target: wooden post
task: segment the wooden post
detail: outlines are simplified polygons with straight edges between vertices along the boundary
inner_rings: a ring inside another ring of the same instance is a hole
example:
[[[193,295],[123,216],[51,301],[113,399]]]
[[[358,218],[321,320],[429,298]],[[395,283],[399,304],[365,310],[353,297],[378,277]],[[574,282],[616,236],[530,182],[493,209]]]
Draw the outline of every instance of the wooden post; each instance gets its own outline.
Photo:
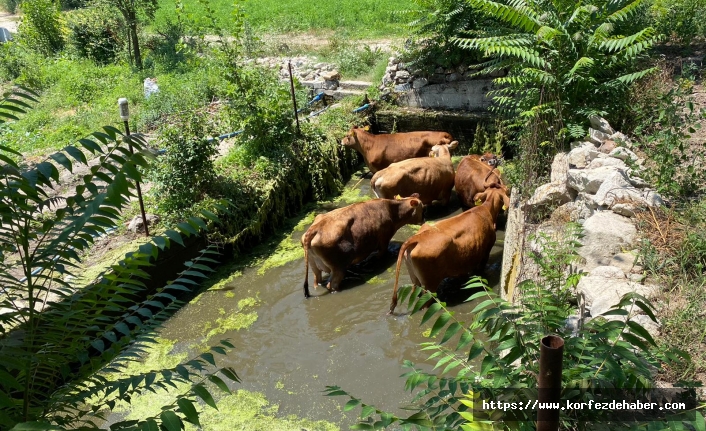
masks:
[[[296,122],[297,131],[298,135],[301,135],[300,124],[299,124],[297,104],[296,103],[295,90],[294,90],[292,70],[291,63],[291,59],[288,63],[288,66],[290,82],[291,93],[293,102],[294,115]]]
[[[120,98],[118,102],[120,109],[120,114],[123,121],[126,132],[127,141],[129,150],[131,155],[134,154],[131,142],[129,123],[129,113],[128,102],[126,98]],[[140,182],[136,179],[136,187],[140,209],[146,236],[149,236],[148,225],[144,208],[144,205],[141,190]]]

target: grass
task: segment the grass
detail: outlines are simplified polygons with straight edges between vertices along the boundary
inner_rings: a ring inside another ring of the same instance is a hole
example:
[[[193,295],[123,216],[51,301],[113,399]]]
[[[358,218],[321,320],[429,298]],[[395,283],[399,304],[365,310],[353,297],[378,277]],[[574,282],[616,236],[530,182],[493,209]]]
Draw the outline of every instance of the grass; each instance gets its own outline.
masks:
[[[691,361],[686,362],[666,368],[663,377],[667,381],[690,380],[706,381],[706,203],[702,202],[688,203],[677,208],[639,214],[641,234],[645,237],[640,257],[645,270],[662,286],[665,293],[658,298],[658,317],[662,325],[660,343],[666,347],[682,349],[691,354]]]
[[[258,33],[310,33],[319,35],[332,32],[353,39],[372,38],[403,35],[406,31],[406,23],[410,21],[407,16],[398,12],[409,9],[409,5],[391,0],[340,0],[335,2],[307,0],[289,0],[285,2],[274,0],[250,0],[241,3],[247,22]],[[221,19],[221,25],[228,28],[233,10],[233,2],[229,0],[211,0],[208,5],[215,10],[215,15]],[[156,17],[156,26],[168,19],[175,19],[176,15],[173,1],[159,0],[159,7]],[[183,3],[185,12],[194,16],[197,20],[202,18],[203,8],[197,0],[185,0]]]

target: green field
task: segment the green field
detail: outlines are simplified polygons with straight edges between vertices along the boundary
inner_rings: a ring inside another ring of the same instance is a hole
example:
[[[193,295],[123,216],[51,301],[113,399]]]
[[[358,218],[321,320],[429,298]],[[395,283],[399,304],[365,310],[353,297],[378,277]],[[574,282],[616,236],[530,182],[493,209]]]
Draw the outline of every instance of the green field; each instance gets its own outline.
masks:
[[[241,5],[250,26],[260,33],[285,33],[289,32],[323,34],[335,33],[354,39],[403,35],[408,31],[407,24],[410,20],[403,11],[415,8],[412,2],[398,2],[391,0],[349,0],[327,1],[301,0],[245,0]],[[223,25],[227,27],[234,7],[231,0],[211,0],[210,5],[216,12]],[[159,0],[156,25],[176,16],[174,0]],[[203,6],[196,0],[183,0],[184,10],[198,20],[204,15]]]

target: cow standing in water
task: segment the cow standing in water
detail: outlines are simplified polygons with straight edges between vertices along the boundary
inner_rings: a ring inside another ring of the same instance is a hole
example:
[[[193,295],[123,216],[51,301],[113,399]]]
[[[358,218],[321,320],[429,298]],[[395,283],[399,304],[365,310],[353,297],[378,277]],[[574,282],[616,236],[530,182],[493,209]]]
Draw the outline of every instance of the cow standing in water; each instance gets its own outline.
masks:
[[[317,216],[312,224],[302,237],[301,242],[304,249],[306,273],[304,283],[304,293],[307,299],[310,295],[308,287],[309,266],[313,270],[315,285],[321,284],[323,271],[331,274],[326,288],[330,291],[338,291],[347,268],[362,261],[377,250],[381,257],[386,251],[389,243],[396,231],[406,224],[421,224],[423,217],[423,205],[416,195],[403,199],[376,199],[365,202],[358,203]]]
[[[436,145],[448,145],[453,143],[458,144],[449,133],[444,132],[428,131],[374,135],[361,128],[353,127],[341,142],[342,145],[356,150],[361,153],[370,171],[374,173],[389,166],[390,164],[415,157],[427,157],[432,148]]]
[[[432,225],[424,224],[418,233],[409,238],[400,249],[397,262],[394,288],[389,315],[393,312],[397,304],[397,295],[400,269],[402,261],[405,261],[412,283],[416,286],[423,286],[427,291],[436,292],[443,279],[447,277],[455,277],[483,271],[496,240],[495,221],[500,211],[510,204],[504,188],[492,187],[474,196],[474,200],[482,200],[484,203],[456,216],[438,222]]]
[[[435,145],[430,152],[430,157],[414,158],[395,163],[375,173],[371,180],[371,186],[377,198],[392,198],[397,195],[404,197],[409,196],[414,192],[418,192],[420,199],[425,205],[430,205],[434,200],[438,200],[445,206],[449,201],[454,183],[454,170],[449,151],[457,146],[457,141],[447,145]]]
[[[505,188],[500,172],[496,168],[499,161],[497,157],[490,153],[486,153],[481,156],[477,155],[470,155],[463,158],[459,164],[455,178],[455,189],[460,201],[465,207],[470,208],[474,206],[474,200],[475,195],[482,192],[491,187]]]

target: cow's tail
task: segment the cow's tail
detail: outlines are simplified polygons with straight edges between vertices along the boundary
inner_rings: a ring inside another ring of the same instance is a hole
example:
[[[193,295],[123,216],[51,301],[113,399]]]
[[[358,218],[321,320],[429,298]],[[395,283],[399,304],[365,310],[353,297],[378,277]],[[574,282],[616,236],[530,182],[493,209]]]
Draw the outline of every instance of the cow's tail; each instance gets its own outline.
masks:
[[[391,301],[390,310],[388,314],[392,314],[397,304],[398,296],[397,297],[398,291],[399,276],[401,268],[401,264],[405,254],[408,248],[414,249],[417,244],[416,240],[408,240],[401,246],[396,265],[395,280],[392,299]]]
[[[308,285],[309,269],[308,261],[309,249],[311,244],[312,236],[309,230],[307,230],[304,235],[303,242],[304,251],[305,273],[305,278],[304,282],[303,287],[305,298],[309,298],[310,294]]]

